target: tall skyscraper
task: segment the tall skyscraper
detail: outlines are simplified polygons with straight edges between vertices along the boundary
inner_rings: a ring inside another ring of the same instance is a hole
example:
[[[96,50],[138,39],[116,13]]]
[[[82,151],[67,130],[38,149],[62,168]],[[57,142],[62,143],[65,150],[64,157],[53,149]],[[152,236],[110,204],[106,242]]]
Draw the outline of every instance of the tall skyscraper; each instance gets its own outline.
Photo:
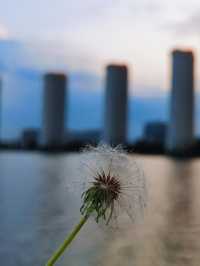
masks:
[[[128,86],[128,71],[126,65],[108,65],[106,71],[106,82],[105,103],[104,126],[103,138],[105,142],[114,145],[123,144],[126,142],[127,128],[127,108]]]
[[[170,103],[170,118],[168,132],[166,142],[166,149],[169,151],[185,151],[192,147],[194,138],[194,59],[193,52],[191,51],[174,50],[172,53],[172,87]]]
[[[65,131],[65,98],[67,82],[66,76],[64,74],[56,73],[49,73],[44,76],[44,84],[43,107],[43,113],[42,136],[42,145],[49,147],[58,147],[64,144]]]

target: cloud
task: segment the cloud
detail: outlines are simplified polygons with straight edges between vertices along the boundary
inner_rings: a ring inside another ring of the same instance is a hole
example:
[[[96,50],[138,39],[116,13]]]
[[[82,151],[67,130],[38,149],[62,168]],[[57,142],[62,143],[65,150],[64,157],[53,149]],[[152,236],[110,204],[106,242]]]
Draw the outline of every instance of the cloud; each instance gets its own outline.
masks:
[[[87,0],[83,1],[77,0],[70,1],[66,0],[47,0],[23,1],[22,7],[17,13],[18,7],[18,3],[11,0],[7,0],[2,6],[0,13],[1,18],[12,31],[15,37],[26,38],[34,37],[45,38],[46,34],[51,35],[56,39],[58,38],[57,34],[60,30],[65,36],[68,31],[73,31],[75,35],[80,29],[87,30],[87,28],[92,28],[95,30],[96,25],[103,25],[104,31],[108,30],[105,25],[109,26],[110,23],[125,24],[122,26],[127,27],[127,23],[132,23],[138,20],[141,22],[145,20],[145,16],[148,18],[147,23],[153,20],[155,15],[159,13],[161,5],[158,0],[110,0],[103,1],[95,0]],[[137,23],[130,25],[132,29],[132,27]]]
[[[200,31],[199,32],[200,24],[200,2],[196,0],[189,0],[191,1],[183,0],[176,0],[170,3],[174,4],[173,5],[173,8],[166,8],[166,10],[165,15],[163,12],[163,17],[166,18],[162,20],[162,22],[161,29],[166,32],[170,33],[169,32],[173,33],[173,37],[176,41],[177,39],[178,38],[183,37],[182,41],[183,40],[190,39],[199,35]]]
[[[170,28],[176,33],[174,34],[187,35],[200,35],[200,14],[199,12],[191,15],[182,21],[171,24]]]

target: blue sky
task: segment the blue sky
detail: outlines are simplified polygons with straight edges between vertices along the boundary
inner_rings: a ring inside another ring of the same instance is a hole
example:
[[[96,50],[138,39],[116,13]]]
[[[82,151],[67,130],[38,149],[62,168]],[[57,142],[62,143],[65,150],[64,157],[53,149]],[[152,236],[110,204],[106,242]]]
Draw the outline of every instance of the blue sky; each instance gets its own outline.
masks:
[[[137,93],[150,94],[153,90],[156,94],[158,91],[167,90],[170,86],[169,80],[170,74],[170,59],[169,54],[171,49],[175,47],[190,47],[194,49],[197,58],[196,71],[196,80],[197,88],[200,87],[200,79],[198,62],[200,55],[200,2],[197,0],[176,0],[172,1],[148,0],[75,0],[71,1],[67,0],[2,0],[0,12],[0,38],[8,40],[14,40],[24,45],[29,52],[27,59],[26,65],[36,68],[50,68],[67,69],[70,71],[76,71],[91,72],[103,77],[105,65],[110,62],[124,62],[128,64],[130,68],[130,79],[131,89]]]

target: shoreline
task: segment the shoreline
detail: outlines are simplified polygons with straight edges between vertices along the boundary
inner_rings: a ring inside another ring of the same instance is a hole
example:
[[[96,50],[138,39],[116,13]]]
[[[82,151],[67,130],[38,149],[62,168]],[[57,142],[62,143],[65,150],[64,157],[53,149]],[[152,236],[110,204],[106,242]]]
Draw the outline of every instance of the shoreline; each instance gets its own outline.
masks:
[[[133,143],[128,143],[122,146],[127,152],[131,154],[154,155],[166,156],[170,158],[190,159],[191,158],[200,158],[200,141],[196,141],[195,145],[190,149],[183,151],[166,151],[162,143],[153,143],[147,142],[143,140],[140,140]],[[25,146],[18,142],[14,142],[0,143],[0,152],[5,151],[30,152],[30,151],[34,152],[49,153],[49,154],[58,153],[79,152],[84,149],[88,145],[93,145],[95,146],[99,143],[95,141],[72,141],[67,143],[61,147],[46,147],[37,145],[34,143]]]

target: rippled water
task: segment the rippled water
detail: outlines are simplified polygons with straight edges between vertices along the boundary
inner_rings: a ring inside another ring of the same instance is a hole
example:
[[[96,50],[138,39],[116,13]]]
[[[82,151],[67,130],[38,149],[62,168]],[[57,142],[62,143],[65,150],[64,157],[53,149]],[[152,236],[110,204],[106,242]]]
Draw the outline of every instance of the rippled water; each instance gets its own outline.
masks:
[[[84,227],[80,234],[63,257],[56,265],[79,266],[92,266],[96,265],[107,266],[168,266],[200,266],[200,160],[175,161],[162,157],[141,156],[136,158],[141,162],[146,174],[148,187],[148,204],[143,221],[139,224],[133,225],[124,218],[124,229],[117,231],[108,231],[97,225],[91,220]],[[80,202],[79,184],[72,182],[77,179],[78,167],[81,158],[79,154],[57,155],[47,155],[27,153],[0,153],[0,160],[0,265],[9,266],[35,266],[44,265],[49,256],[62,241],[73,226],[78,220],[80,216],[79,212]]]

